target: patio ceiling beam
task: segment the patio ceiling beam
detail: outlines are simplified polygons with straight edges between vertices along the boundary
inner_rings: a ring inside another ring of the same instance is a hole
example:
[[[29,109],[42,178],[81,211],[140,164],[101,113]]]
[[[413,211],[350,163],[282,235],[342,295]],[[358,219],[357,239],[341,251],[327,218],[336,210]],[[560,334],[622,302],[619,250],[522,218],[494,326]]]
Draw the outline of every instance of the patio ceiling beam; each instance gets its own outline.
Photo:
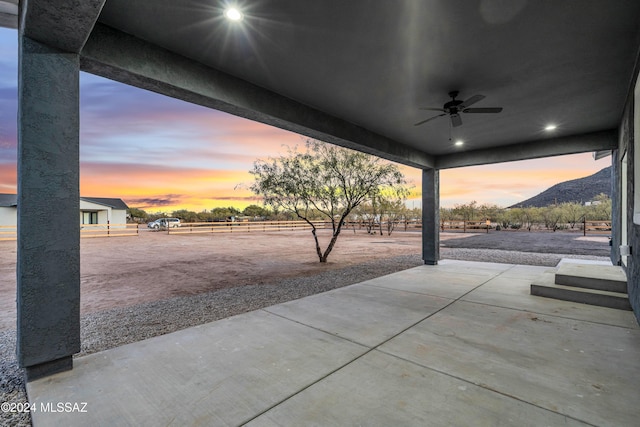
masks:
[[[36,41],[64,52],[79,53],[86,41],[95,23],[106,0],[22,0],[20,6],[21,10],[20,17],[20,30],[22,35]],[[6,0],[0,0],[0,4]]]
[[[81,54],[81,70],[127,84],[266,124],[341,146],[357,150],[411,166],[424,169],[433,167],[433,157],[421,151],[301,103],[166,50],[104,25],[97,24]]]
[[[486,149],[474,150],[453,154],[438,156],[435,160],[437,169],[444,169],[497,163],[557,156],[604,150],[616,149],[618,145],[618,133],[616,129],[611,129],[597,132],[561,137],[543,139]]]

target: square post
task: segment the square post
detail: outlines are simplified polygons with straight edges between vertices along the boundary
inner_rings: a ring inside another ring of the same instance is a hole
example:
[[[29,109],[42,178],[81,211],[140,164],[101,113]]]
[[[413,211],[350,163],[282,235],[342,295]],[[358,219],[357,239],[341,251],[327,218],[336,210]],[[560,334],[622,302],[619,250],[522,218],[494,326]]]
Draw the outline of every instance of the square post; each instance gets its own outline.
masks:
[[[423,260],[426,265],[437,265],[439,258],[439,171],[435,169],[423,169],[422,174],[422,256]]]
[[[80,226],[78,218],[79,206],[79,54],[64,53],[20,34],[19,54],[18,121],[18,225],[17,286],[17,358],[21,367],[25,367],[29,380],[72,368],[72,354],[80,352]]]

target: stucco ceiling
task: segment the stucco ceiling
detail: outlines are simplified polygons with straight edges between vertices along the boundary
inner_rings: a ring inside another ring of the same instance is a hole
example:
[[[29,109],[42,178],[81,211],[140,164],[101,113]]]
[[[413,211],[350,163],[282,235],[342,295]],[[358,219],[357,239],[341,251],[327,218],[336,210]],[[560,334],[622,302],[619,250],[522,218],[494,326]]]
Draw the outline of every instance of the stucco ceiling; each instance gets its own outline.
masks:
[[[222,17],[224,2],[157,0],[153,1],[107,0],[98,21],[307,105],[433,155],[544,139],[543,127],[550,121],[559,125],[553,136],[574,135],[615,128],[620,120],[638,48],[640,28],[640,2],[633,0],[532,1],[522,0],[484,1],[333,1],[267,0],[238,3],[245,16],[241,23],[230,22]],[[415,127],[415,123],[439,113],[420,109],[421,107],[440,107],[449,100],[448,91],[459,90],[461,100],[479,93],[487,97],[473,107],[504,107],[501,114],[462,114],[463,126],[453,128],[446,116]],[[463,148],[454,147],[449,140],[450,136],[466,141]]]

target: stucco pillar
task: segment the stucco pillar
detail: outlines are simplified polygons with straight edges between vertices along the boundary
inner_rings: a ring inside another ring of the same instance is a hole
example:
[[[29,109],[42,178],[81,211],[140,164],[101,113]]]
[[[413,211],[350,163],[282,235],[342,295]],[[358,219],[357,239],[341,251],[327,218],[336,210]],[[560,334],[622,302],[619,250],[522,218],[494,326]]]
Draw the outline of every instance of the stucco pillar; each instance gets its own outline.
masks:
[[[17,286],[17,358],[20,366],[26,367],[28,380],[72,368],[72,355],[80,350],[80,287],[79,164],[79,55],[72,53],[63,53],[24,36],[20,36],[19,59],[18,164],[18,232]]]
[[[439,171],[435,169],[423,169],[422,174],[422,257],[425,264],[430,265],[437,265],[439,258]]]

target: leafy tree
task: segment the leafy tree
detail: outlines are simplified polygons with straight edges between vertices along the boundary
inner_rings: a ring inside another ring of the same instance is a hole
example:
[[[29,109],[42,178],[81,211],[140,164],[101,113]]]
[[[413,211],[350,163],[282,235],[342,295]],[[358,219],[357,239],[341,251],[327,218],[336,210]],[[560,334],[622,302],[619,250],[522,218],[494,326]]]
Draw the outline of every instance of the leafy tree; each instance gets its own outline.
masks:
[[[292,212],[310,225],[315,244],[317,254],[321,263],[326,261],[337,240],[345,220],[352,210],[364,202],[385,192],[391,194],[404,188],[406,182],[403,175],[396,166],[373,156],[309,139],[306,144],[306,152],[299,152],[290,149],[288,155],[264,161],[257,160],[251,173],[255,180],[251,187],[253,192],[263,197],[265,204],[277,210]],[[332,224],[332,237],[324,252],[318,240],[317,229],[311,218],[315,212]]]
[[[558,224],[561,220],[563,216],[563,212],[561,208],[557,205],[552,205],[540,209],[540,214],[544,222],[546,230],[551,230],[555,232],[558,228]]]
[[[453,214],[453,209],[450,208],[440,207],[440,220],[443,221],[450,221],[454,219],[455,217],[454,212]],[[417,218],[421,218],[421,216],[417,216]],[[422,213],[418,214],[421,215],[421,214]]]
[[[537,208],[533,207],[525,207],[523,208],[515,208],[511,209],[509,213],[510,219],[510,227],[516,229],[525,228],[529,231],[531,231],[533,225],[538,219],[538,212]]]
[[[501,208],[496,214],[495,220],[499,224],[501,229],[508,229],[512,224],[512,209],[503,209]]]
[[[185,209],[180,209],[182,210],[177,210],[172,212],[171,216],[175,218],[179,218],[181,221],[186,222],[196,222],[200,219],[198,219],[198,215],[196,212],[187,210]]]
[[[133,207],[128,209],[128,216],[133,220],[141,220],[143,221],[147,219],[149,215],[144,210],[137,208]]]
[[[390,236],[394,230],[398,222],[406,218],[407,210],[405,203],[406,197],[410,191],[406,188],[406,192],[397,195],[396,197],[390,198],[383,197],[380,201],[381,220],[381,233],[382,231],[382,221],[386,224],[387,235]]]
[[[154,221],[158,219],[163,218],[169,217],[169,215],[165,212],[155,212],[157,213],[149,214],[147,220],[150,221]]]
[[[206,210],[197,213],[197,221],[200,222],[212,222],[214,219],[211,213]]]
[[[586,206],[585,212],[587,220],[611,220],[612,212],[612,203],[610,198],[606,194],[602,193],[595,197],[590,206]]]
[[[370,198],[372,199],[361,204],[353,209],[352,211],[366,228],[368,234],[376,234],[377,232],[375,229],[376,225],[380,222],[381,217],[379,209],[379,204],[375,197]],[[381,235],[383,230],[380,230]]]
[[[503,209],[498,206],[494,204],[492,205],[484,203],[478,207],[479,215],[481,219],[486,219],[497,220],[500,213]]]
[[[584,209],[582,205],[578,203],[573,202],[569,203],[561,203],[560,208],[562,211],[564,220],[568,223],[571,229],[574,229],[577,223],[580,222],[584,214]]]
[[[474,200],[468,204],[458,204],[454,205],[453,212],[454,216],[459,219],[466,221],[471,221],[476,219],[476,215],[478,214],[478,210],[477,201]]]
[[[271,215],[271,211],[265,208],[258,205],[253,204],[248,206],[244,209],[242,213],[243,215],[255,218],[257,217],[264,218],[268,217]]]
[[[219,207],[213,208],[210,212],[211,217],[215,221],[223,221],[241,214],[241,211],[233,207]]]
[[[422,216],[422,209],[420,208],[412,208],[407,211],[407,216],[409,220],[421,220]]]
[[[298,219],[293,212],[287,211],[280,211],[274,210],[273,214],[271,216],[270,214],[270,219],[274,220],[275,221],[292,221]]]
[[[455,214],[453,209],[451,208],[440,207],[439,211],[440,225],[441,229],[444,230],[445,224],[445,222],[451,221],[456,219],[456,214]],[[421,211],[419,216],[416,218],[421,218]]]

